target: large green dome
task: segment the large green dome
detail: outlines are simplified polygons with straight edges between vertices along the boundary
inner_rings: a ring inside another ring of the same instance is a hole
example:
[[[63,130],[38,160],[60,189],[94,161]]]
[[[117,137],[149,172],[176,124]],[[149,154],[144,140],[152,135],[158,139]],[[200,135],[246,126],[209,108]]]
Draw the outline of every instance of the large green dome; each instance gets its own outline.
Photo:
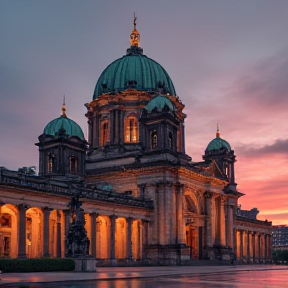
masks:
[[[115,93],[120,92],[130,87],[140,91],[157,92],[162,89],[162,93],[168,93],[171,95],[176,95],[173,83],[168,74],[160,64],[153,60],[142,54],[143,51],[140,47],[132,46],[127,50],[127,54],[121,58],[116,60],[107,67],[102,73],[97,82],[93,97],[94,100],[103,93]]]
[[[63,129],[67,132],[64,132],[70,137],[75,136],[79,137],[81,140],[85,140],[83,132],[81,128],[77,123],[63,115],[59,116],[61,117],[55,119],[48,123],[44,129],[43,134],[49,135],[54,136],[52,137],[58,136],[60,130]]]

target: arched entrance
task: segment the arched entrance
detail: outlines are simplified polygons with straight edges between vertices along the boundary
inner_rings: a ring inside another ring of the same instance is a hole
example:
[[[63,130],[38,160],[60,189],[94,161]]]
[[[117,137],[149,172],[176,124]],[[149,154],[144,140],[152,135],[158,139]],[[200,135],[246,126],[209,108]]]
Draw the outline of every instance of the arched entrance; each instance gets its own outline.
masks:
[[[26,212],[26,253],[28,258],[35,258],[42,257],[43,253],[43,239],[42,235],[43,227],[43,214],[41,210],[41,209],[33,207],[34,208],[29,208]]]
[[[13,205],[7,204],[2,206],[1,205],[0,222],[0,257],[7,257],[16,258],[18,254],[18,242],[17,244],[18,235],[17,212],[17,208]]]
[[[116,226],[115,245],[115,255],[117,259],[123,259],[127,257],[126,255],[127,255],[126,247],[127,247],[126,243],[127,233],[127,226],[126,219],[124,218],[118,218],[116,221]]]
[[[192,224],[188,224],[190,225],[186,225],[186,245],[190,247],[190,258],[193,259],[199,259],[199,240],[198,227],[197,227]]]
[[[185,191],[184,198],[185,196],[184,209],[184,216],[186,221],[185,232],[185,241],[186,245],[190,247],[190,259],[202,259],[203,241],[203,217],[200,213],[201,209],[200,210],[199,197],[197,198],[194,192],[190,190]]]
[[[141,220],[134,220],[132,223],[132,248],[133,258],[136,259],[141,259],[142,257],[142,229]]]
[[[108,217],[104,216],[98,216],[96,219],[96,258],[101,259],[105,259],[109,258],[108,253],[109,249],[108,251],[109,244],[110,245],[108,241],[108,228],[107,230],[108,224]]]

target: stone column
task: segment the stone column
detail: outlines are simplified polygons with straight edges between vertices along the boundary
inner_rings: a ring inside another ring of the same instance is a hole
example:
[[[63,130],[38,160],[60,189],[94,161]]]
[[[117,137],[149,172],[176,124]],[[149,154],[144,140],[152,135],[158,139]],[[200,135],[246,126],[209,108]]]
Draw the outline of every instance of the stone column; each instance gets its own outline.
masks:
[[[143,225],[144,229],[143,234],[143,243],[144,245],[148,245],[149,243],[149,238],[150,240],[149,233],[149,221],[143,221]]]
[[[246,250],[247,248],[246,253],[246,263],[250,263],[250,243],[249,238],[250,232],[248,231],[246,231]]]
[[[119,144],[119,129],[120,117],[119,112],[121,112],[117,109],[116,111],[115,109],[115,144]]]
[[[26,249],[26,212],[28,208],[25,204],[22,204],[18,205],[19,216],[18,219],[19,238],[18,247],[18,258],[27,258]]]
[[[256,236],[254,232],[252,235],[252,245],[253,249],[252,247],[253,251],[253,262],[255,265],[256,261],[256,250],[255,252],[256,248],[256,239],[255,241]]]
[[[175,238],[175,230],[173,229],[175,224],[175,218],[176,218],[174,209],[173,200],[174,188],[171,182],[164,185],[163,186],[164,215],[165,226],[164,227],[164,244],[174,244]],[[173,224],[172,222],[174,222],[174,226]]]
[[[163,185],[159,185],[157,188],[158,192],[158,230],[158,234],[159,244],[163,245],[164,243],[165,245],[165,227],[166,229],[165,216],[166,216],[164,212],[165,211],[164,206],[164,199],[165,193],[163,187]]]
[[[239,246],[238,248],[239,242],[239,233],[237,229],[236,228],[234,232],[235,234],[235,240],[234,245],[235,243],[234,250],[235,258],[236,258],[238,259],[240,255],[239,250]]]
[[[265,261],[266,261],[268,257],[267,258],[268,254],[268,238],[267,240],[268,236],[266,233],[264,236],[264,240],[265,246],[264,244],[265,250],[265,255],[264,253],[265,257]]]
[[[115,126],[114,119],[114,110],[111,110],[110,113],[109,126],[110,134],[109,141],[110,139],[109,143],[111,144],[114,144],[114,126],[115,128],[114,124]]]
[[[97,218],[99,214],[97,213],[90,213],[91,223],[91,237],[90,241],[91,249],[91,256],[95,258],[96,258],[96,218]]]
[[[262,248],[261,245],[261,234],[259,234],[257,235],[258,241],[258,261],[260,264],[260,259],[262,258],[261,249]]]
[[[233,242],[234,237],[233,233],[234,229],[233,224],[233,206],[229,205],[227,205],[227,213],[226,230],[226,240],[227,246],[233,249],[234,245],[233,244],[234,240]]]
[[[62,251],[61,248],[62,248],[61,241],[61,215],[59,211],[57,211],[57,241],[56,245],[57,253],[56,251],[57,258],[61,258]]]
[[[110,218],[110,249],[110,258],[111,260],[115,260],[115,238],[116,226],[116,222],[117,216],[113,215],[112,215],[108,218]]]
[[[50,208],[46,207],[42,209],[43,215],[43,257],[50,257],[49,248],[49,236],[50,228],[49,218],[51,210]]]
[[[243,230],[239,230],[240,238],[239,249],[240,247],[240,257],[238,257],[242,260],[240,261],[243,261]]]
[[[226,228],[225,205],[226,200],[225,198],[221,198],[220,201],[220,243],[222,246],[226,246]]]
[[[70,227],[71,219],[71,215],[70,210],[66,209],[67,210],[63,210],[64,216],[64,233],[65,241],[64,239],[65,245],[65,253],[67,252],[66,250],[67,244],[68,243],[66,243]]]
[[[176,228],[177,232],[176,233],[176,243],[182,244],[183,243],[184,243],[183,223],[183,185],[179,183],[177,183],[176,186]]]
[[[260,255],[261,259],[265,257],[263,251],[264,253],[264,247],[263,238],[263,234],[260,234]]]
[[[204,193],[205,201],[205,212],[206,216],[205,221],[205,246],[210,247],[214,246],[213,245],[212,237],[211,218],[211,207],[212,193],[207,191]]]
[[[95,115],[94,120],[94,125],[93,127],[94,131],[93,133],[94,141],[93,145],[94,144],[93,148],[99,147],[100,145],[100,120],[99,122],[100,115],[98,114],[93,114]]]
[[[127,223],[127,238],[126,245],[127,245],[126,249],[127,253],[127,257],[128,259],[132,259],[133,258],[132,247],[132,224],[133,218],[129,217],[126,219]]]
[[[120,137],[119,141],[120,139],[120,144],[123,144],[125,142],[124,135],[124,111],[122,110],[118,111],[120,112],[119,119],[120,117],[120,135],[119,139]]]
[[[273,239],[272,235],[270,233],[269,238],[269,259],[272,259],[272,253]]]

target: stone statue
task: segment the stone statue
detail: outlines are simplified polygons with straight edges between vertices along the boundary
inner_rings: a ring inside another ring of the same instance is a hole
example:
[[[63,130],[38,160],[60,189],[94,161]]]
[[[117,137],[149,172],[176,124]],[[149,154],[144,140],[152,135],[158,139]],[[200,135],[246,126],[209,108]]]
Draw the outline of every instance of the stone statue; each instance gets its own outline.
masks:
[[[85,222],[84,211],[81,207],[82,203],[79,199],[80,197],[79,192],[71,197],[71,199],[67,206],[70,208],[71,216],[72,221],[71,222],[68,234],[66,237],[66,257],[79,257],[88,256],[89,252],[89,245],[90,241],[87,236],[87,232],[85,228]]]

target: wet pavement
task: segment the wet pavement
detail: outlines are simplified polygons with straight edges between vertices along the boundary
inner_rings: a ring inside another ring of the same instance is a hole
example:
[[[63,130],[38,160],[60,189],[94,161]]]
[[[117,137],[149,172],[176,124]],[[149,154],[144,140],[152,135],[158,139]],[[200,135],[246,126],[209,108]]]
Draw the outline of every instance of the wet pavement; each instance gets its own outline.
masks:
[[[69,287],[78,288],[83,287],[90,288],[120,288],[124,287],[139,288],[163,288],[206,287],[204,288],[213,287],[232,288],[236,287],[255,288],[269,287],[274,288],[288,288],[288,266],[264,265],[241,265],[237,266],[182,266],[150,267],[103,267],[97,268],[97,272],[63,272],[19,273],[5,273],[1,275],[0,287],[27,287],[31,288],[54,287],[65,288]]]

